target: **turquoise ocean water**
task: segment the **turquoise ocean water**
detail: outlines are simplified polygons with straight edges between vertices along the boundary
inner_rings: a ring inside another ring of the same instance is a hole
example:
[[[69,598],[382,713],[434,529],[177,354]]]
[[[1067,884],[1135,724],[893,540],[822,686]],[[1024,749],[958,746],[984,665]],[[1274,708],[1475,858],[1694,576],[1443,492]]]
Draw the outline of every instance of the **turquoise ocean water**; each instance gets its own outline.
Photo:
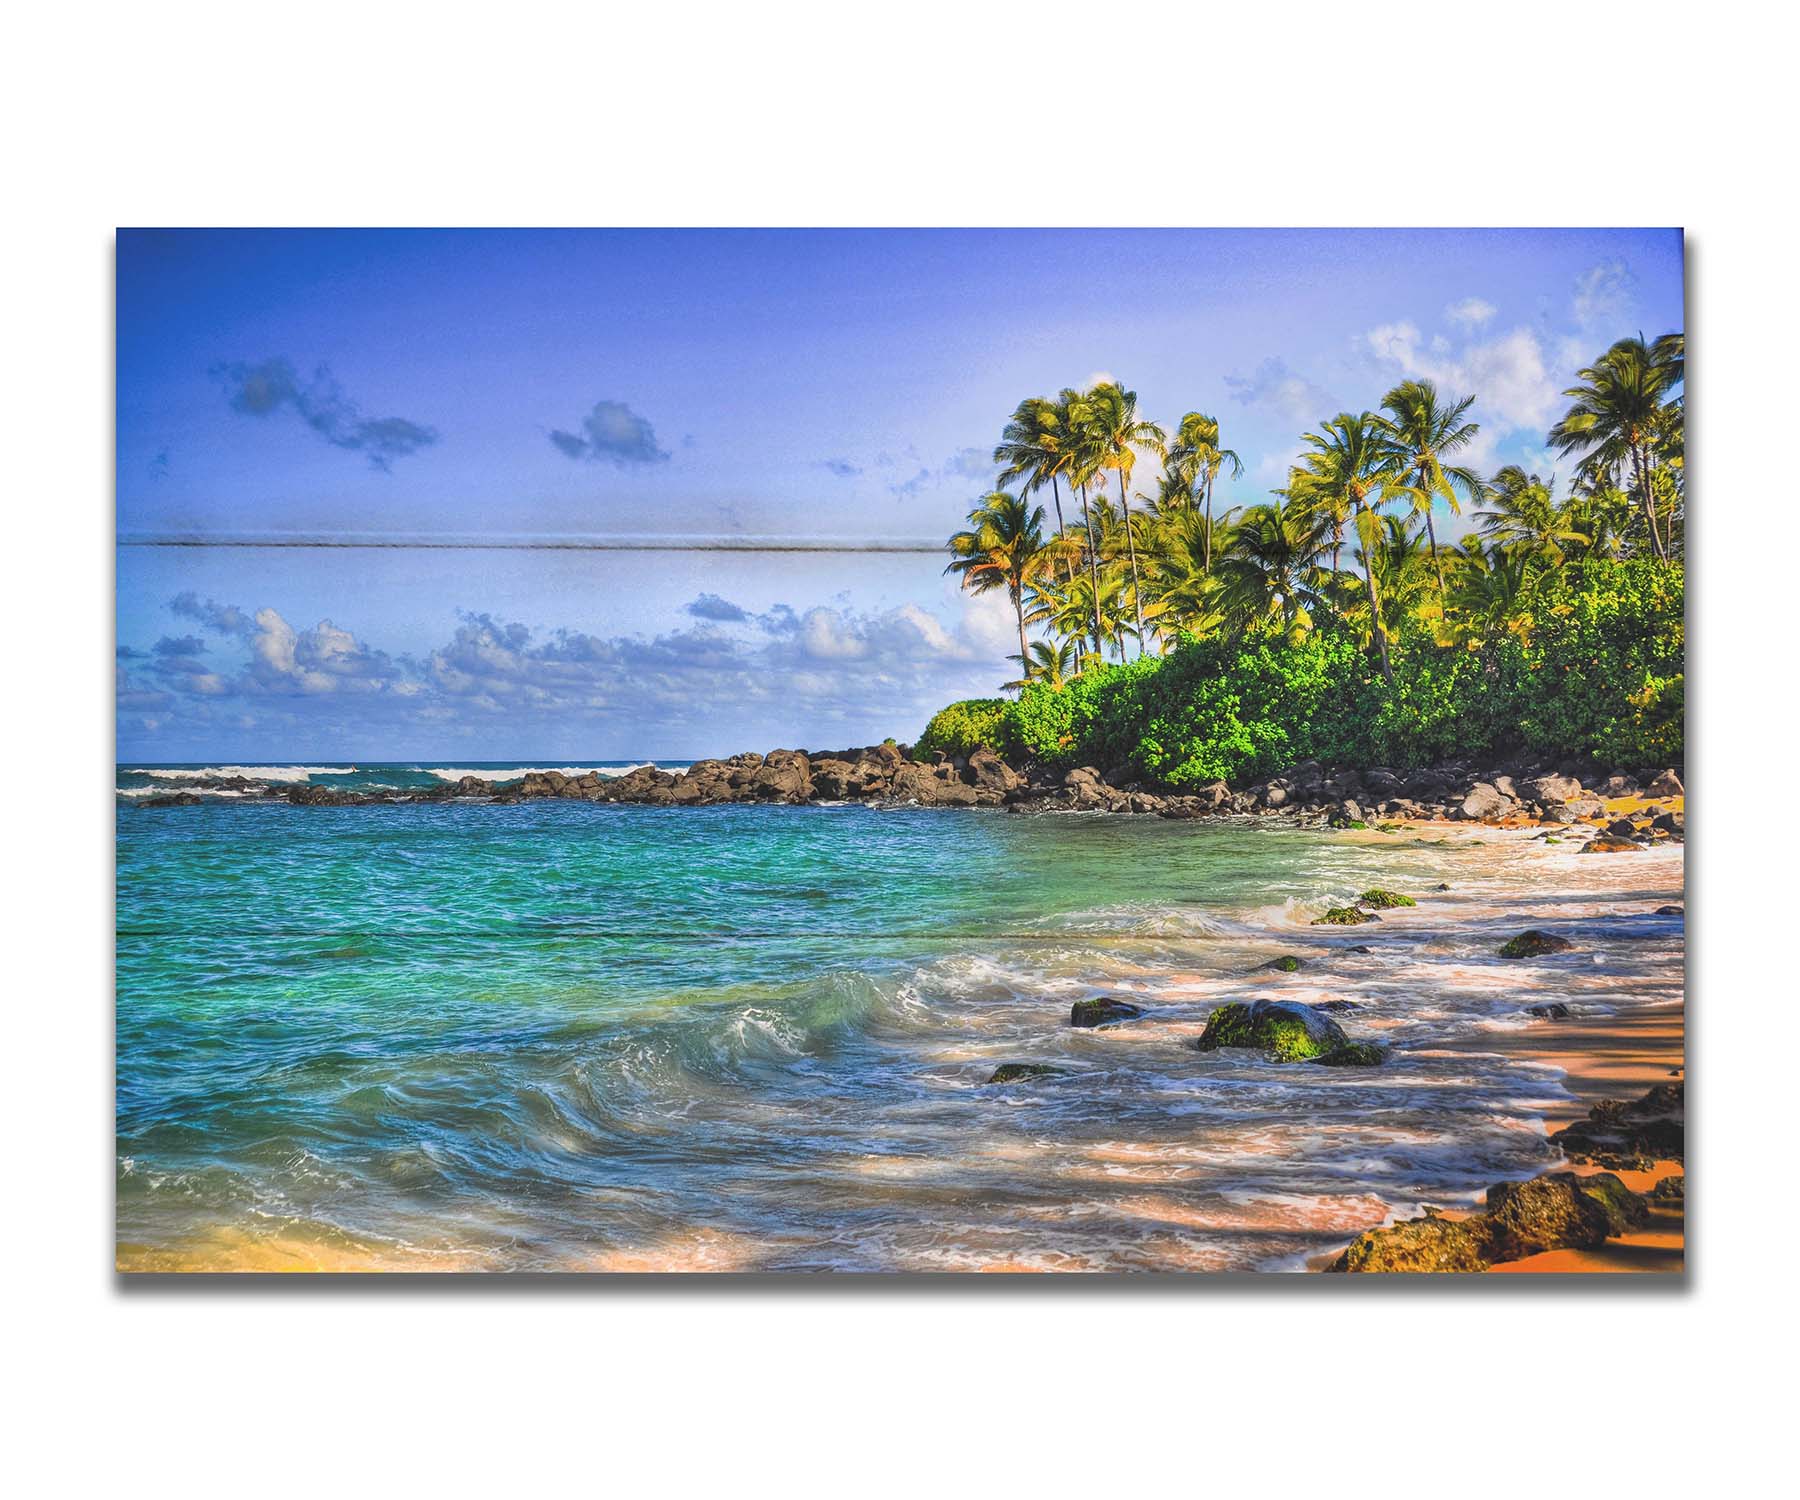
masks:
[[[562,802],[303,808],[220,794],[199,807],[143,808],[141,797],[204,767],[118,775],[117,1226],[122,1266],[506,1269],[1238,1269],[1292,1266],[1395,1212],[1468,1198],[1500,1177],[1529,1175],[1549,1159],[1538,1111],[1563,1094],[1556,1073],[1469,1046],[1525,1025],[1519,1007],[1551,993],[1585,1011],[1680,1001],[1681,923],[1648,912],[1681,894],[1680,851],[1589,861],[1493,834],[1436,841],[1233,822],[863,807],[642,808]],[[1215,1004],[1256,995],[1351,1000],[1347,1030],[1395,1044],[1393,1061],[1377,1071],[1287,1067],[1189,1046]],[[1375,883],[1421,894],[1421,907],[1356,930],[1311,928],[1309,916]],[[425,785],[470,767],[280,767],[279,776],[345,785]],[[1554,920],[1584,939],[1576,956],[1507,966],[1492,951],[1513,930]],[[1149,1008],[1146,1021],[1098,1032],[1066,1025],[1072,1000],[1115,994]],[[1005,1061],[1047,1062],[1067,1071],[1028,1085],[984,1083]],[[1249,972],[1284,951],[1316,960],[1293,976]]]

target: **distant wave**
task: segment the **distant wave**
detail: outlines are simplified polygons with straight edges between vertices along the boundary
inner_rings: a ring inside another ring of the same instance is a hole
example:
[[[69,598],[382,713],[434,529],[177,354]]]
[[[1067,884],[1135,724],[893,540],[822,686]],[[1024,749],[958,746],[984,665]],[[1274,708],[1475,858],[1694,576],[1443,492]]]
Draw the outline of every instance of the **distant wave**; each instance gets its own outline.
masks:
[[[501,781],[517,779],[532,774],[542,775],[553,771],[573,779],[592,773],[604,779],[616,779],[645,766],[656,765],[660,769],[672,772],[688,770],[686,764],[666,764],[655,762],[638,763],[603,766],[515,766],[476,768],[453,768],[423,767],[432,774],[446,781],[455,782],[466,776],[473,776],[486,781]]]
[[[123,770],[122,774],[145,776],[160,781],[165,780],[214,779],[236,777],[269,782],[307,782],[315,775],[348,775],[356,773],[357,767],[352,765],[286,766],[221,765],[195,768],[133,767]]]

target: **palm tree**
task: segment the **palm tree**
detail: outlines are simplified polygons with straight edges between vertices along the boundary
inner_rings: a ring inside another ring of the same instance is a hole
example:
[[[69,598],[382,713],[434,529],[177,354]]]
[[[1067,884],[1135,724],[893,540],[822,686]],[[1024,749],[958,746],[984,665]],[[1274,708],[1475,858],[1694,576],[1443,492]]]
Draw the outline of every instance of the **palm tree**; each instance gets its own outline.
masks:
[[[1128,496],[1138,448],[1146,449],[1161,457],[1166,447],[1163,429],[1137,415],[1137,395],[1113,382],[1102,382],[1084,395],[1073,414],[1081,435],[1080,449],[1093,475],[1109,470],[1118,474],[1119,498],[1130,562],[1134,612],[1141,651],[1145,634],[1137,553]]]
[[[1218,559],[1219,600],[1222,611],[1240,626],[1278,615],[1289,630],[1307,621],[1323,604],[1319,563],[1325,549],[1327,526],[1318,510],[1278,491],[1274,503],[1249,507],[1236,528],[1230,550]]]
[[[1595,489],[1629,469],[1624,487],[1632,491],[1644,513],[1654,554],[1666,562],[1669,556],[1658,525],[1651,483],[1652,464],[1671,424],[1669,408],[1680,409],[1675,387],[1684,383],[1685,348],[1683,335],[1669,334],[1648,345],[1641,336],[1619,340],[1591,366],[1578,372],[1579,383],[1563,392],[1574,403],[1547,435],[1553,451],[1580,456],[1584,475]]]
[[[1203,502],[1206,521],[1205,571],[1211,571],[1212,502],[1214,482],[1222,467],[1229,464],[1234,478],[1241,476],[1244,466],[1235,451],[1219,447],[1220,427],[1216,418],[1197,412],[1189,412],[1181,418],[1169,455],[1170,463],[1188,476],[1190,492],[1197,490]]]
[[[1034,666],[1038,679],[1054,689],[1061,689],[1079,668],[1079,640],[1072,638],[1058,643],[1035,641],[1030,643],[1030,663],[1026,670],[1028,679]]]
[[[1444,458],[1471,442],[1479,431],[1479,424],[1463,420],[1475,397],[1442,403],[1431,381],[1406,380],[1395,386],[1383,397],[1382,408],[1388,415],[1381,423],[1398,459],[1386,499],[1404,495],[1424,517],[1432,564],[1437,576],[1440,607],[1446,604],[1444,575],[1436,540],[1432,512],[1436,499],[1443,498],[1453,514],[1458,513],[1457,490],[1476,500],[1486,492],[1482,480],[1470,467],[1445,464]]]
[[[1478,511],[1482,535],[1508,551],[1541,560],[1555,567],[1563,565],[1568,543],[1583,544],[1590,540],[1574,526],[1569,509],[1555,502],[1555,476],[1548,483],[1514,464],[1499,470],[1486,490],[1488,504]]]
[[[1399,460],[1382,420],[1368,411],[1358,414],[1342,413],[1322,424],[1320,433],[1304,434],[1303,441],[1313,450],[1305,456],[1303,493],[1310,497],[1332,497],[1333,514],[1338,507],[1353,518],[1363,548],[1365,584],[1369,600],[1372,633],[1384,678],[1391,682],[1392,673],[1376,575],[1367,562],[1375,547],[1374,531],[1366,524],[1375,515],[1368,497],[1379,488],[1385,495],[1394,478]],[[1314,509],[1325,511],[1322,502]]]
[[[1001,467],[997,483],[1003,489],[1015,480],[1023,480],[1022,494],[1029,496],[1048,483],[1051,487],[1059,537],[1067,530],[1060,502],[1060,477],[1068,472],[1072,459],[1067,440],[1067,406],[1038,396],[1021,401],[1003,429],[1001,440],[993,452],[993,462]]]
[[[1030,673],[1030,658],[1025,630],[1024,595],[1042,574],[1047,560],[1041,529],[1044,518],[1043,508],[1004,491],[990,492],[968,516],[969,529],[952,535],[947,545],[955,556],[944,572],[960,575],[963,586],[978,594],[1004,586],[1015,609],[1022,667],[1028,680]]]

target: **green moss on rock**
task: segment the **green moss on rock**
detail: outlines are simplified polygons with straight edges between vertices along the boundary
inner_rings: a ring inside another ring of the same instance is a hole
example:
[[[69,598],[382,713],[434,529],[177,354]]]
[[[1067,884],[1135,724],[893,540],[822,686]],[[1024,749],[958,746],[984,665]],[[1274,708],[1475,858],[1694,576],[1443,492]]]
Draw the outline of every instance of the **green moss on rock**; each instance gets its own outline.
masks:
[[[1214,1010],[1196,1046],[1204,1052],[1228,1047],[1256,1048],[1267,1053],[1275,1060],[1285,1062],[1310,1060],[1350,1042],[1339,1025],[1310,1007],[1292,1002],[1259,1000],[1250,1003],[1234,1002]]]
[[[1377,910],[1417,906],[1414,898],[1383,888],[1370,888],[1359,897],[1356,904],[1362,907]]]
[[[1101,997],[1077,1001],[1071,1006],[1070,1025],[1079,1028],[1093,1028],[1135,1019],[1143,1014],[1142,1008],[1129,1003],[1110,998]]]
[[[1489,1268],[1480,1239],[1461,1222],[1428,1216],[1360,1234],[1331,1267],[1331,1271],[1365,1273],[1477,1273]]]
[[[1387,1054],[1385,1048],[1378,1044],[1364,1041],[1349,1041],[1317,1056],[1312,1060],[1318,1065],[1336,1067],[1360,1067],[1377,1066],[1385,1062]]]
[[[1298,972],[1304,966],[1304,961],[1295,955],[1283,955],[1258,966],[1254,972],[1275,971],[1286,973]]]
[[[1380,920],[1375,915],[1363,911],[1354,906],[1332,907],[1322,916],[1313,920],[1312,925],[1328,925],[1349,926],[1360,925]]]

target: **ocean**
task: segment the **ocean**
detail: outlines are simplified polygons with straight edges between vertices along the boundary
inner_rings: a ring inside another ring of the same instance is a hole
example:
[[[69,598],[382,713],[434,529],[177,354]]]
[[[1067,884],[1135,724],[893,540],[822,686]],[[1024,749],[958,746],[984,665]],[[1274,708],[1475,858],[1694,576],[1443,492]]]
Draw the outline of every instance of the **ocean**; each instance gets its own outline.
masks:
[[[1530,1176],[1552,1163],[1540,1114],[1567,1095],[1555,1069],[1481,1050],[1481,1041],[1532,1025],[1522,1006],[1549,997],[1591,1016],[1682,1001],[1682,920],[1652,912],[1682,894],[1680,845],[1597,859],[1533,841],[1533,830],[1337,832],[1278,822],[851,806],[655,808],[562,801],[305,808],[219,792],[197,807],[142,807],[146,791],[231,775],[401,787],[526,768],[473,765],[118,768],[116,1228],[120,1266],[134,1269],[751,1270],[1286,1270],[1420,1205],[1467,1205],[1493,1181]],[[1191,1047],[1214,1006],[1253,996],[1352,1003],[1338,1021],[1393,1050],[1379,1069],[1325,1069]],[[1362,928],[1311,927],[1310,918],[1376,884],[1420,899]],[[1578,940],[1576,953],[1508,964],[1494,950],[1521,927],[1550,925]],[[1093,1031],[1068,1025],[1071,1003],[1100,994],[1145,1006],[1144,1020]],[[1018,1084],[986,1082],[1005,1061],[1063,1070]],[[1307,960],[1300,973],[1252,972],[1284,952]]]

